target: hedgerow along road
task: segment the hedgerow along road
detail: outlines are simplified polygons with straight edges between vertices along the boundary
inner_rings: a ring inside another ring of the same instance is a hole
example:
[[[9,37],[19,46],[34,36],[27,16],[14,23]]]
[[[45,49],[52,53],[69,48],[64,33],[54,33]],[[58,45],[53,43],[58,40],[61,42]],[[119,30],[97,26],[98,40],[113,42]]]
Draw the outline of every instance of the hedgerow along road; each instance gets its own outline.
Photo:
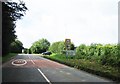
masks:
[[[52,61],[42,57],[42,56],[30,54],[18,54],[18,55],[9,61],[3,64],[2,69],[2,80],[3,84],[5,82],[30,82],[28,83],[33,82],[42,82],[51,84],[57,82],[111,82],[113,81],[94,75],[93,75],[89,73],[79,70],[76,69],[59,63]]]

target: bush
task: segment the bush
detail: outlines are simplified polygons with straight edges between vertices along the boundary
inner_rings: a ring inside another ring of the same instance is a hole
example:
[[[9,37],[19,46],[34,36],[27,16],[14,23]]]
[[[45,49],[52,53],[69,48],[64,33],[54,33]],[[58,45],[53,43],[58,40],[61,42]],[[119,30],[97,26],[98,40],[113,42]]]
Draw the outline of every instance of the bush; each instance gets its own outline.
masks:
[[[82,44],[78,47],[77,48],[76,50],[77,56],[76,58],[83,59],[87,59],[93,61],[93,60],[100,63],[104,65],[108,65],[115,66],[119,67],[120,65],[120,44],[115,45],[109,44],[104,45],[100,44],[92,44],[89,46],[84,45],[86,44]]]
[[[72,58],[69,56],[67,57],[63,54],[54,54],[54,53],[50,56],[45,56],[43,57],[48,58],[55,61],[65,64],[72,67],[86,71],[91,73],[94,74],[106,77],[111,79],[115,81],[120,81],[120,76],[119,78],[120,72],[119,73],[120,69],[119,67],[115,67],[107,65],[102,65],[96,62],[97,61],[92,61],[84,59],[79,59],[75,57],[76,58]],[[111,59],[113,59],[112,57]]]

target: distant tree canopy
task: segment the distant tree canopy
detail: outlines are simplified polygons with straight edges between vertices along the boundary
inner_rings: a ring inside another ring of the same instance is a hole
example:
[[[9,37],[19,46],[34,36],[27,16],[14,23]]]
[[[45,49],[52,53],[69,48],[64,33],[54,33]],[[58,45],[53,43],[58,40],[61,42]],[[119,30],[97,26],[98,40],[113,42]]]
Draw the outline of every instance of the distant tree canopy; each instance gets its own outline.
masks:
[[[8,54],[10,51],[10,46],[12,42],[14,42],[17,36],[15,34],[15,29],[16,25],[15,25],[17,20],[22,18],[22,15],[23,17],[27,9],[27,7],[26,7],[24,2],[22,1],[19,2],[21,3],[11,2],[2,2],[2,55]]]
[[[30,48],[31,52],[34,53],[41,53],[47,51],[50,45],[50,42],[46,39],[43,38],[39,40],[33,43],[33,44]]]
[[[66,50],[65,47],[65,42],[63,41],[57,41],[59,42],[54,42],[49,48],[50,51],[54,53],[60,53],[64,50]],[[70,48],[70,50],[74,50],[74,45],[75,44],[71,43]]]
[[[22,49],[24,49],[22,42],[18,40],[15,40],[15,41],[11,43],[10,47],[10,51],[13,53],[22,53]]]
[[[24,52],[23,53],[27,54],[28,53],[28,49],[26,48],[24,48]]]
[[[54,53],[59,53],[63,50],[65,49],[64,41],[57,41],[59,42],[54,42],[49,48],[50,51]]]
[[[30,49],[26,48],[25,47],[23,53],[28,54],[28,53],[31,54]]]

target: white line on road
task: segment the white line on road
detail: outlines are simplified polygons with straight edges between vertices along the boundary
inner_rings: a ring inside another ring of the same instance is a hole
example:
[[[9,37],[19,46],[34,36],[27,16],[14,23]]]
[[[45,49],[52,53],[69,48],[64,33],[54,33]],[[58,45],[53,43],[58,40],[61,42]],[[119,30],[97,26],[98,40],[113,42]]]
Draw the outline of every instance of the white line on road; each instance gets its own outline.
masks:
[[[49,84],[52,84],[48,79],[38,67],[38,72],[39,70],[40,74],[42,74],[42,75]],[[36,63],[32,60],[29,60],[34,64]],[[29,59],[31,58],[29,57],[28,55]]]
[[[35,63],[33,60],[30,60],[34,65]],[[28,55],[29,59],[31,58],[29,57]]]
[[[12,61],[12,65],[19,66],[21,66],[27,64],[27,61],[22,59],[19,59]],[[19,63],[14,63],[16,62],[21,62]]]
[[[53,84],[49,81],[51,80],[48,80],[48,79],[40,69],[38,67],[38,70],[42,75],[49,84]]]
[[[32,60],[30,61],[34,64],[36,63]]]

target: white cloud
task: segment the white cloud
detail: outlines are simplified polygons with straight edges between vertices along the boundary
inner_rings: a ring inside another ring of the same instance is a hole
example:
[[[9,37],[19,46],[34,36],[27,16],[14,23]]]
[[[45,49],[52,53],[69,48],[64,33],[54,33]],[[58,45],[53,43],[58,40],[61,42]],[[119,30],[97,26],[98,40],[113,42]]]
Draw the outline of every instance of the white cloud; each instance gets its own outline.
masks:
[[[45,38],[52,42],[63,40],[66,38],[71,38],[75,45],[79,45],[80,43],[84,43],[89,44],[93,42],[102,43],[117,43],[118,38],[117,36],[118,26],[117,28],[118,23],[117,16],[117,2],[119,1],[111,0],[35,0],[37,1],[31,0],[23,0],[26,2],[26,6],[27,6],[29,10],[26,15],[22,20],[17,22],[17,27],[16,29],[18,37],[23,43],[25,47],[30,47],[34,41],[39,40],[37,39]]]

